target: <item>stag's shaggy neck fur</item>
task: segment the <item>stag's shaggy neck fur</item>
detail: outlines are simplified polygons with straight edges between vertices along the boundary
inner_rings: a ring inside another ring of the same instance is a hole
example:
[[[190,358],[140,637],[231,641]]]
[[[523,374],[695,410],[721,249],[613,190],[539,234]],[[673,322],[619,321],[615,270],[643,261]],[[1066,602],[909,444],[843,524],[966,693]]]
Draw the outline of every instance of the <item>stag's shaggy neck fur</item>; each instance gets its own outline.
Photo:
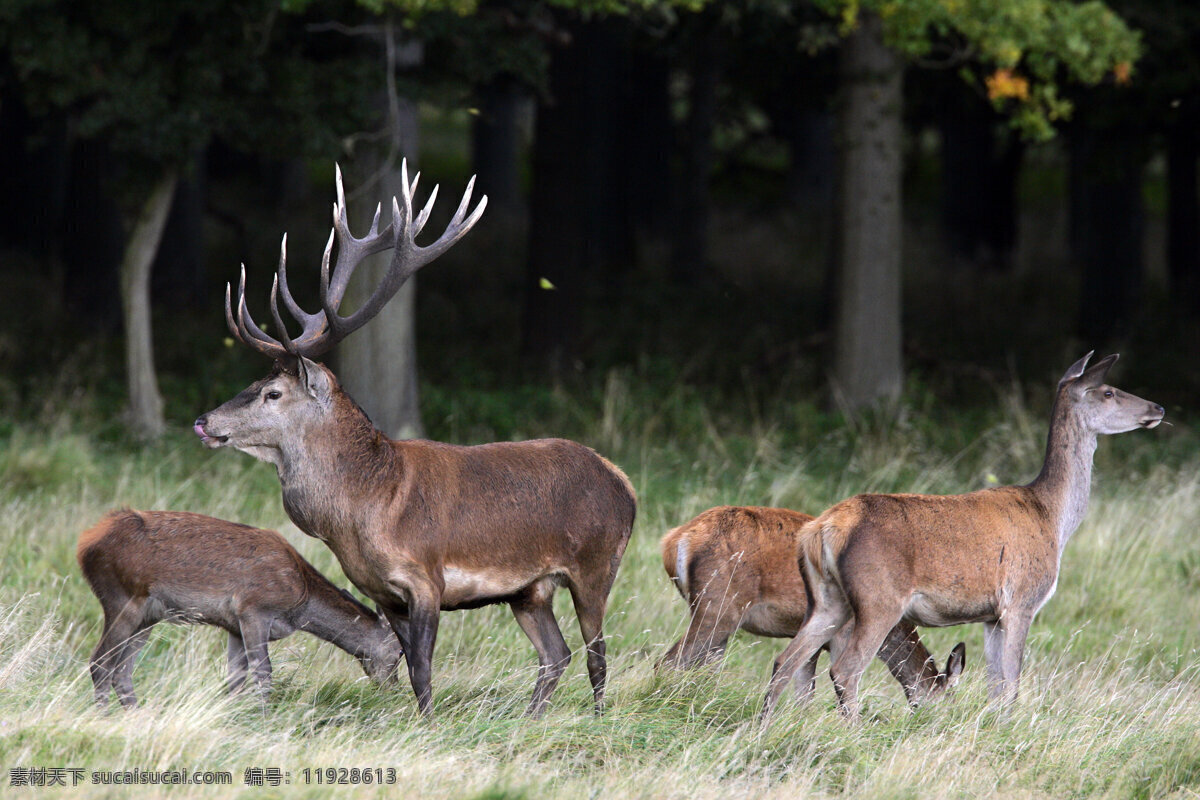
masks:
[[[302,430],[296,431],[281,442],[278,470],[286,510],[300,528],[326,541],[333,530],[358,527],[363,513],[370,510],[370,504],[362,502],[381,486],[400,486],[403,470],[394,443],[374,426],[356,402],[334,383],[327,407]]]

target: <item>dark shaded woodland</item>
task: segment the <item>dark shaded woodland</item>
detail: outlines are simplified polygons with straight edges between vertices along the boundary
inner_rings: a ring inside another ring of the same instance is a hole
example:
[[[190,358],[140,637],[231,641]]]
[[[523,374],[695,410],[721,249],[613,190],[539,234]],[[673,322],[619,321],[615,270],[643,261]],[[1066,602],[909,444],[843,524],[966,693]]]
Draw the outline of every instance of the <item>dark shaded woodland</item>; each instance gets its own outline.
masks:
[[[849,31],[821,4],[710,3],[696,11],[672,4],[612,5],[613,14],[583,13],[575,5],[484,1],[465,15],[443,10],[411,17],[402,2],[379,16],[350,3],[241,4],[237,24],[214,24],[191,3],[147,13],[117,2],[86,14],[61,14],[72,2],[2,12],[0,45],[0,286],[6,299],[0,330],[0,399],[11,416],[36,413],[39,394],[53,387],[88,390],[112,413],[127,408],[127,374],[137,369],[123,350],[135,277],[147,281],[154,367],[170,424],[179,424],[263,368],[251,353],[229,346],[221,310],[225,285],[245,262],[253,314],[267,320],[266,291],[285,230],[294,292],[312,303],[338,160],[347,170],[349,190],[366,209],[395,190],[398,153],[423,170],[422,194],[440,182],[444,206],[473,172],[490,203],[483,223],[449,256],[420,275],[414,310],[391,324],[415,330],[416,347],[392,354],[388,330],[381,357],[402,366],[392,382],[511,391],[531,386],[600,385],[613,367],[665,386],[680,380],[739,397],[798,391],[837,408],[932,392],[947,402],[987,401],[1014,379],[1046,380],[1064,362],[1090,349],[1135,354],[1123,379],[1132,391],[1156,374],[1154,397],[1177,405],[1200,388],[1200,369],[1189,356],[1200,344],[1200,15],[1189,3],[1112,0],[1107,5],[1132,29],[1090,42],[1089,65],[1060,64],[1055,89],[1073,108],[1037,109],[1044,130],[1030,130],[1021,79],[1034,99],[1041,84],[1024,59],[1004,69],[971,44],[972,29],[918,28],[900,43],[869,12]],[[391,427],[423,430],[415,384],[373,384],[370,376],[354,388],[375,418],[394,395],[411,392]],[[132,252],[151,242],[141,274]],[[155,213],[154,192],[171,199]]]

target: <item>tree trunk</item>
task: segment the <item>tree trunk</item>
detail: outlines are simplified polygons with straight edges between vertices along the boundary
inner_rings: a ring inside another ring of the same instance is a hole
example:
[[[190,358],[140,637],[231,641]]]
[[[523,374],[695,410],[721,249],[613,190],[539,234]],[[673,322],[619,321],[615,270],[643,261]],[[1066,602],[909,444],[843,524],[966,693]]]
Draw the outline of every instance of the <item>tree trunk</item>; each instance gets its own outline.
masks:
[[[1071,139],[1070,171],[1071,219],[1070,223],[1072,260],[1080,274],[1079,332],[1089,343],[1098,344],[1113,340],[1125,331],[1140,298],[1143,269],[1142,246],[1144,215],[1142,192],[1143,142],[1136,131],[1122,127],[1088,125],[1085,117],[1075,129]]]
[[[1200,186],[1197,179],[1197,168],[1200,157],[1200,133],[1196,129],[1198,115],[1187,115],[1176,121],[1168,132],[1167,181],[1168,185],[1167,258],[1172,296],[1179,307],[1193,314],[1200,313]]]
[[[338,375],[345,389],[358,402],[376,427],[393,438],[418,438],[425,435],[420,413],[415,324],[416,276],[412,276],[372,321],[339,344],[337,355]],[[415,174],[419,148],[419,127],[416,104],[398,97],[390,115],[390,142],[369,149],[351,165],[346,184],[348,194],[362,188],[370,176],[383,174],[376,187],[349,201],[348,218],[355,233],[360,236],[368,229],[377,203],[383,202],[381,226],[390,220],[391,197],[401,195],[400,163],[388,163],[388,154],[381,149],[389,145],[408,159],[410,180]],[[344,305],[348,310],[359,307],[384,278],[393,256],[391,249],[364,259],[347,291]],[[398,50],[396,63],[406,67],[419,64],[422,58],[419,42]],[[414,206],[418,211],[424,203],[414,198]],[[423,181],[423,196],[432,186]]]
[[[152,438],[161,434],[165,428],[162,399],[158,388],[153,357],[150,292],[151,270],[171,206],[171,202],[178,180],[177,173],[172,170],[164,173],[140,211],[134,223],[120,268],[121,294],[126,345],[126,359],[129,400],[128,423],[135,435],[144,438]]]
[[[840,146],[837,250],[837,316],[835,334],[834,393],[850,409],[857,409],[882,399],[898,397],[902,387],[901,338],[901,271],[902,63],[883,42],[880,20],[873,15],[864,15],[859,28],[842,43],[839,66],[842,95],[838,122]]]

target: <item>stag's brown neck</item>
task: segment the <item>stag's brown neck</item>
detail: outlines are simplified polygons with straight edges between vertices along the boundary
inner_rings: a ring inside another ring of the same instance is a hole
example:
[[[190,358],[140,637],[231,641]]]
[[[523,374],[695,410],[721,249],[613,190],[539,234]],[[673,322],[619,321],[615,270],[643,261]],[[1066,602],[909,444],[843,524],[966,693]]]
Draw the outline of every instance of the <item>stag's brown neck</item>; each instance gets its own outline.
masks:
[[[1089,499],[1093,459],[1097,444],[1097,435],[1082,424],[1072,412],[1070,401],[1061,392],[1056,398],[1052,412],[1045,459],[1041,472],[1028,486],[1049,511],[1055,526],[1060,553],[1086,513]]]
[[[369,499],[378,494],[380,486],[398,486],[401,472],[399,461],[391,440],[375,428],[365,414],[350,397],[339,389],[334,392],[330,409],[322,423],[313,425],[282,444],[278,468],[285,508],[298,526],[311,535],[328,540],[370,506]]]

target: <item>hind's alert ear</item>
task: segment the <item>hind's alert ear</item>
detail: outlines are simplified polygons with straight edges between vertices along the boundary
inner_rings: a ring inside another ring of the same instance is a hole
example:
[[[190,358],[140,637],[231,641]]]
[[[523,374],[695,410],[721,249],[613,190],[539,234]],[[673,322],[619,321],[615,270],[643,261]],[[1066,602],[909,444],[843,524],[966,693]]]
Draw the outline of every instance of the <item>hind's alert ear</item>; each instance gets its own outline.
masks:
[[[1083,374],[1088,362],[1094,353],[1094,350],[1088,352],[1086,355],[1070,366],[1059,382],[1060,387],[1065,382],[1077,379]]]
[[[1089,388],[1093,388],[1102,385],[1105,381],[1109,370],[1119,357],[1119,354],[1112,354],[1097,362],[1089,368],[1079,377],[1079,385]]]

